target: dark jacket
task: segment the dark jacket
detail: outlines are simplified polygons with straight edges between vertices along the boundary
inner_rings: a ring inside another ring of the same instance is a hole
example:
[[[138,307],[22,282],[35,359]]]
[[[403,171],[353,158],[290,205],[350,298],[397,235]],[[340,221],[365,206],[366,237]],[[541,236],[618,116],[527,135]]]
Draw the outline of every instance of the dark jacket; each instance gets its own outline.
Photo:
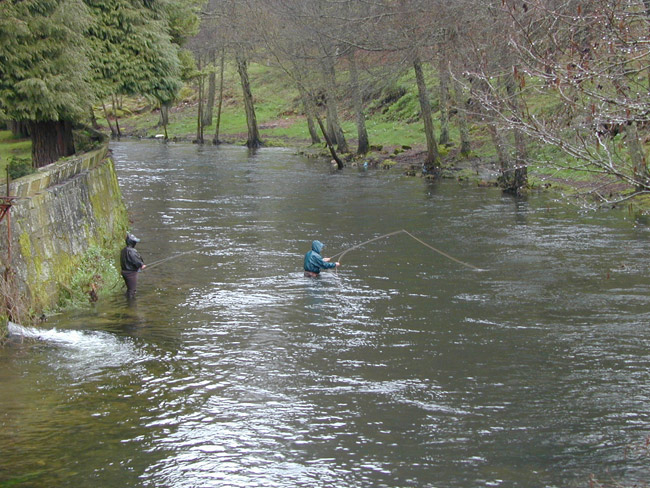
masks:
[[[120,262],[122,271],[139,271],[144,264],[144,262],[139,253],[135,248],[136,243],[140,240],[128,234],[126,240],[126,247],[121,250]]]
[[[325,245],[316,239],[312,243],[312,249],[306,253],[304,260],[304,270],[307,271],[318,274],[323,269],[335,268],[336,264],[332,262],[325,262],[320,254]]]

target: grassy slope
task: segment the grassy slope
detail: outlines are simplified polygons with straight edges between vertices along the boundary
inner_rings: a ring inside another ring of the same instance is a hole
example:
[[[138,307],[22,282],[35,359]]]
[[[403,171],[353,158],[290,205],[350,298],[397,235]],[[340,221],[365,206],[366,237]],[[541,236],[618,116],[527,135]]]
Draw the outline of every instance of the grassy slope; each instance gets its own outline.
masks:
[[[409,72],[395,83],[405,93],[388,103],[383,102],[380,95],[368,104],[366,122],[370,145],[383,148],[367,155],[364,159],[377,162],[390,157],[399,161],[394,170],[402,171],[411,164],[421,165],[425,141],[421,122],[417,118],[419,108],[415,82]],[[252,64],[249,69],[260,133],[266,145],[289,146],[326,154],[323,144],[310,148],[310,138],[296,89],[275,71],[261,65]],[[463,170],[454,172],[455,176],[471,180],[489,179],[493,174],[491,164],[496,158],[489,136],[479,125],[470,125],[472,153],[467,160],[454,159],[454,147],[441,149],[446,165]],[[220,128],[220,139],[226,143],[243,144],[246,140],[246,122],[241,100],[241,91],[237,72],[231,68],[226,70],[224,78],[224,100]],[[124,136],[153,137],[164,132],[158,124],[160,115],[145,98],[130,98],[123,101],[122,108],[118,112],[121,131]],[[187,87],[181,93],[180,100],[171,110],[168,134],[171,139],[193,141],[196,137],[197,104],[194,89]],[[566,193],[578,191],[589,182],[589,177],[567,172],[557,173],[542,166],[530,165],[529,178],[533,187],[540,188],[550,186]],[[29,141],[6,141],[6,134],[0,141],[0,171],[6,163],[10,151],[18,157],[29,157]],[[356,148],[356,126],[351,113],[340,113],[340,119],[351,150]],[[537,154],[542,160],[566,157],[551,148],[542,148]],[[212,124],[204,128],[204,140],[210,144],[215,133],[216,105]],[[430,72],[429,87],[435,107],[437,80]],[[452,116],[450,123],[451,139],[458,146],[459,136]],[[96,115],[101,126],[108,133],[108,127],[103,112],[97,107]],[[434,113],[434,121],[438,119],[440,113]],[[413,148],[405,151],[404,146]]]
[[[251,65],[250,74],[255,103],[256,114],[262,138],[267,145],[302,147],[311,145],[306,123],[301,111],[297,90],[287,84],[271,70],[259,65]],[[383,146],[385,155],[396,147],[409,146],[422,150],[425,144],[422,123],[416,119],[419,111],[414,81],[406,79],[401,83],[409,90],[397,103],[388,107],[373,107],[368,111],[366,123],[371,146]],[[246,122],[241,102],[241,92],[237,73],[231,70],[225,73],[225,97],[220,128],[220,139],[225,142],[239,144],[246,141]],[[197,103],[192,92],[186,89],[183,94],[182,100],[171,112],[168,134],[171,139],[192,140],[196,138]],[[132,100],[124,104],[124,114],[133,114],[119,121],[123,134],[151,137],[162,133],[163,129],[158,126],[158,111],[141,111],[144,100]],[[356,146],[356,126],[352,115],[343,112],[340,116],[344,132],[352,149]],[[215,135],[215,122],[204,129],[204,139],[209,143]],[[458,139],[452,124],[452,138]],[[484,148],[483,144],[477,144],[476,148]],[[107,129],[106,123],[102,119],[101,124]],[[431,82],[431,90],[437,85]],[[213,120],[216,120],[216,106]]]

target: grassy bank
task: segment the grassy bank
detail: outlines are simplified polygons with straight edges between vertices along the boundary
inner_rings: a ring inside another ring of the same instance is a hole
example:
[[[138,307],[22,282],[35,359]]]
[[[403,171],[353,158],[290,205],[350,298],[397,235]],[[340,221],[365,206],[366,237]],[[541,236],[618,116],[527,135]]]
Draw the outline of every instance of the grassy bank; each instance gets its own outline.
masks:
[[[373,93],[366,109],[366,125],[372,151],[360,159],[354,160],[350,155],[348,163],[352,165],[368,162],[370,166],[390,171],[418,175],[424,159],[426,143],[419,115],[419,106],[416,85],[411,74],[407,74],[379,92]],[[262,140],[266,146],[293,147],[310,155],[326,159],[330,157],[323,143],[312,146],[310,137],[297,90],[274,71],[264,66],[252,64],[249,69],[255,102],[256,114]],[[452,114],[450,120],[450,146],[440,146],[443,163],[443,176],[481,185],[495,185],[498,172],[496,152],[485,126],[479,123],[469,125],[471,153],[464,157],[459,154],[460,137],[457,127],[456,115]],[[630,190],[615,180],[608,181],[587,174],[567,171],[559,172],[545,166],[532,163],[527,170],[532,191],[553,191],[581,205],[591,203],[583,196],[601,186],[605,192],[623,193]],[[115,110],[121,133],[125,137],[150,138],[162,137],[164,131],[160,123],[160,111],[149,99],[133,97],[121,99],[119,107]],[[220,141],[232,144],[246,144],[247,131],[238,73],[230,67],[224,74],[224,95],[219,132]],[[197,137],[197,118],[198,104],[195,87],[187,86],[181,91],[178,102],[171,108],[167,133],[172,141],[195,141]],[[0,174],[9,158],[29,156],[29,141],[12,139],[7,133],[3,133],[0,143]],[[356,126],[353,114],[344,111],[339,115],[346,138],[352,152],[356,149]],[[557,161],[567,157],[553,148],[530,146],[531,155],[534,160]],[[428,84],[431,90],[437,134],[440,129],[438,122],[441,114],[437,110],[435,91],[438,83],[434,72],[428,72]],[[641,197],[626,203],[632,205],[635,213],[650,214],[650,197]],[[216,127],[216,104],[211,124],[205,126],[203,136],[206,144],[212,144]],[[109,135],[110,131],[102,106],[96,106],[95,114],[101,130]],[[110,117],[115,125],[114,117],[111,111]]]
[[[6,178],[6,167],[9,162],[14,159],[31,159],[31,143],[30,139],[23,139],[15,138],[10,131],[0,131],[0,180],[4,181]]]
[[[411,159],[424,150],[426,141],[418,115],[419,107],[415,81],[408,75],[400,79],[390,90],[376,94],[366,110],[366,124],[370,142],[374,149],[365,159],[383,159],[404,153]],[[267,67],[251,64],[250,74],[255,100],[256,115],[262,138],[266,146],[284,146],[304,148],[327,155],[323,145],[311,146],[310,137],[297,90]],[[247,138],[245,118],[238,75],[233,69],[227,70],[224,77],[225,89],[220,128],[220,140],[225,143],[244,144]],[[122,134],[126,136],[148,138],[163,135],[163,129],[159,124],[160,114],[146,99],[125,99],[117,113]],[[187,87],[181,93],[180,99],[171,111],[168,133],[171,140],[192,141],[196,139],[198,103],[194,89]],[[488,160],[494,157],[494,151],[486,142],[488,137],[479,127],[472,127],[471,134],[474,146],[469,159],[484,158]],[[353,114],[342,112],[340,117],[343,130],[352,151],[356,149],[356,127]],[[204,128],[204,141],[211,144],[215,134],[216,107],[212,123]],[[97,111],[96,115],[104,131],[109,131],[103,112]],[[452,119],[451,128],[452,141],[460,141]],[[402,94],[395,102],[386,102],[394,97],[393,91]],[[453,148],[440,148],[444,155],[453,153]],[[435,80],[431,80],[432,86],[436,86]]]
[[[407,74],[379,92],[373,94],[366,108],[366,124],[372,151],[361,159],[347,161],[352,165],[368,161],[371,166],[390,171],[418,175],[424,159],[426,143],[419,115],[419,106],[416,85],[411,75]],[[250,75],[260,133],[265,145],[294,147],[308,154],[330,159],[324,144],[311,145],[309,133],[297,90],[269,68],[258,65],[251,65]],[[450,146],[440,146],[443,163],[443,176],[481,185],[495,185],[498,172],[496,151],[485,125],[480,123],[470,124],[471,153],[463,158],[457,149],[460,143],[455,114],[450,117]],[[532,163],[528,169],[531,191],[551,191],[581,205],[594,204],[593,189],[603,187],[602,191],[620,194],[630,190],[616,181],[603,179],[587,174],[567,171],[559,172],[546,166]],[[238,74],[231,69],[226,71],[224,78],[225,88],[219,138],[223,143],[244,144],[247,137],[246,126]],[[124,136],[146,138],[163,137],[159,111],[144,99],[125,99],[118,113],[121,131]],[[180,101],[171,109],[168,133],[171,140],[184,141],[196,141],[198,103],[195,89],[187,86],[181,94]],[[356,149],[356,127],[353,114],[343,111],[339,116],[351,152]],[[529,149],[533,160],[561,161],[567,157],[551,147],[542,147],[531,145]],[[440,116],[436,102],[435,90],[438,84],[435,73],[428,72],[428,85],[432,94],[435,125],[438,134]],[[626,204],[633,206],[635,213],[650,213],[650,198],[636,198]],[[215,134],[216,107],[212,123],[204,128],[204,142],[211,145]],[[109,130],[103,113],[96,112],[104,131]]]

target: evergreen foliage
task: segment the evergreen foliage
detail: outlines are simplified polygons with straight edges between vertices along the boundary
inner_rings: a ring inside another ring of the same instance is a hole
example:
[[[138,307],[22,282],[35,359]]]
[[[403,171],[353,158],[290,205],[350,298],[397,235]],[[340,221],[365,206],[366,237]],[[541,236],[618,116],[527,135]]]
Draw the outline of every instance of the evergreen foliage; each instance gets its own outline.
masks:
[[[84,46],[84,32],[90,21],[88,10],[80,0],[26,0],[21,2],[7,1],[0,2],[0,115],[11,120],[24,121],[45,121],[74,120],[80,116],[94,97],[89,84],[88,51]]]
[[[145,94],[164,102],[171,101],[181,85],[178,55],[178,46],[172,43],[168,30],[168,25],[161,12],[157,12],[138,0],[87,0],[88,5],[96,21],[90,29],[89,37],[95,48],[96,53],[91,62],[97,93],[102,97],[114,94],[128,95]]]
[[[71,126],[85,118],[95,99],[111,95],[138,94],[153,97],[162,102],[171,102],[181,85],[177,45],[173,44],[167,19],[167,3],[138,0],[8,0],[0,2],[0,119],[30,122],[34,164],[39,167],[74,151]]]

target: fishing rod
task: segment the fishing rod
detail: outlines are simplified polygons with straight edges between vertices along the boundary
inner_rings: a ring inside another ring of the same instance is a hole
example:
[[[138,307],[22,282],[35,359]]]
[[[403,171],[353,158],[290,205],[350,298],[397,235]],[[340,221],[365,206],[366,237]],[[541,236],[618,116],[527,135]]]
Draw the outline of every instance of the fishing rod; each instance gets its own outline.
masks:
[[[161,259],[155,261],[149,264],[146,264],[146,267],[141,271],[145,271],[151,268],[163,263],[167,261],[190,253],[195,252],[211,245],[212,244],[207,244],[196,248],[175,254],[171,256]],[[111,290],[115,288],[118,284],[125,284],[119,279],[111,288]]]
[[[430,249],[455,262],[469,268],[477,271],[481,271],[481,269],[460,260],[444,252],[425,242],[404,229],[396,231],[373,238],[351,247],[337,254],[333,255],[330,260],[338,258],[339,263],[345,255],[349,252],[375,241],[403,233]]]

